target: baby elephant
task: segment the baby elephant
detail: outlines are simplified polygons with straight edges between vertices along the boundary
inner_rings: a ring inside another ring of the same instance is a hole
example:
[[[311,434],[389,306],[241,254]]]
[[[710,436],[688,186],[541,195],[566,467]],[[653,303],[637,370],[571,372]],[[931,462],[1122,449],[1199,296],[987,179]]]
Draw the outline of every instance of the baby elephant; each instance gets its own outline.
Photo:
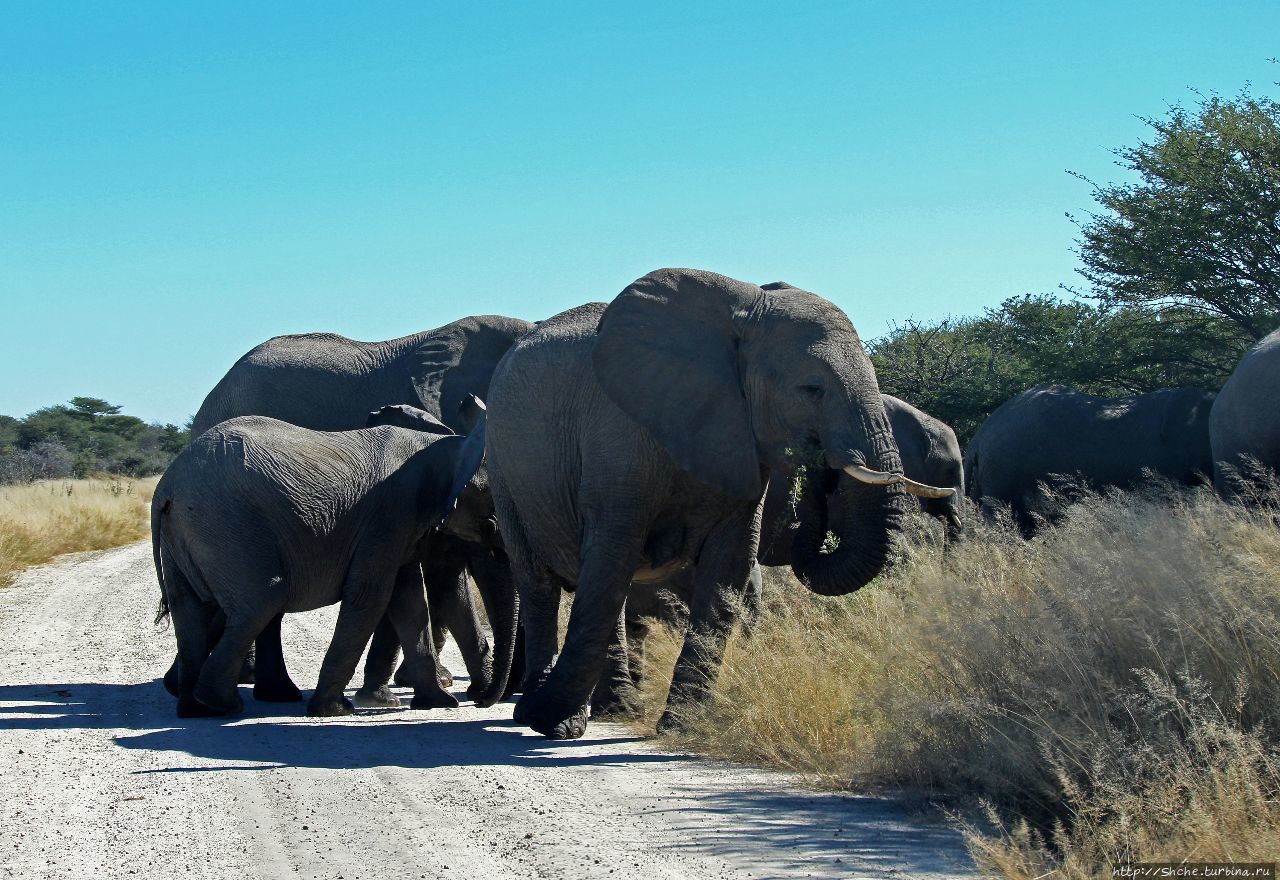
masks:
[[[249,416],[224,421],[205,432],[175,459],[157,485],[152,505],[152,536],[164,612],[172,614],[179,658],[178,716],[185,717],[238,713],[243,704],[236,687],[241,662],[259,632],[279,614],[343,603],[307,714],[320,716],[347,715],[354,707],[342,693],[384,612],[391,620],[405,654],[405,674],[415,691],[412,708],[455,707],[458,701],[439,686],[428,610],[418,569],[420,542],[442,522],[483,461],[484,422],[465,438],[388,426],[338,432],[313,431],[267,417]],[[210,644],[211,622],[220,609],[226,621],[215,644]]]

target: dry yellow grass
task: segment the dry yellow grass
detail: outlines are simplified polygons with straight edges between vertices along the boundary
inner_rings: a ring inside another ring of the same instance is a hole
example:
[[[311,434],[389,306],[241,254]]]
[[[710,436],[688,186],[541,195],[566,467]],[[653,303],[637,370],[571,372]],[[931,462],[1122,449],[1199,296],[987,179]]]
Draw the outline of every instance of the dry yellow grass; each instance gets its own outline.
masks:
[[[1029,543],[1001,527],[980,526],[965,544],[945,557],[933,547],[856,595],[833,600],[813,596],[780,572],[771,573],[768,610],[751,635],[732,639],[713,699],[671,744],[728,759],[800,771],[829,786],[903,789],[946,802],[969,818],[970,847],[982,867],[1005,878],[1109,877],[1111,863],[1142,860],[1271,860],[1280,850],[1280,532],[1268,513],[1223,505],[1208,492],[1162,492],[1085,501],[1074,507],[1067,522]],[[679,641],[660,630],[645,646],[647,720],[659,713]]]
[[[135,479],[106,477],[98,479],[43,481],[31,484],[0,486],[0,586],[8,585],[21,568],[42,563],[64,553],[108,548],[145,538],[149,533],[147,507],[158,478]]]

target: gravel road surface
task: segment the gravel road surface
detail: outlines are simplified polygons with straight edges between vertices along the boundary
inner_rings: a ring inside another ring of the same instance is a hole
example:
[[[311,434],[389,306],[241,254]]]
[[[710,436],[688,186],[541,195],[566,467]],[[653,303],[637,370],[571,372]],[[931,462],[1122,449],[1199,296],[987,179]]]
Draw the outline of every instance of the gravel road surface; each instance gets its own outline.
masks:
[[[508,878],[949,878],[969,876],[972,869],[956,833],[911,815],[891,800],[810,793],[784,776],[659,751],[619,725],[594,724],[578,742],[552,742],[510,722],[511,703],[487,709],[363,712],[348,719],[307,719],[300,705],[255,704],[246,688],[246,714],[233,719],[179,719],[159,680],[174,651],[171,629],[152,625],[158,591],[147,543],[80,555],[26,572],[0,596],[0,878],[295,878],[501,880]],[[333,608],[285,619],[284,639],[290,668],[301,687],[311,687],[334,622]],[[457,673],[464,669],[455,653],[445,661]]]

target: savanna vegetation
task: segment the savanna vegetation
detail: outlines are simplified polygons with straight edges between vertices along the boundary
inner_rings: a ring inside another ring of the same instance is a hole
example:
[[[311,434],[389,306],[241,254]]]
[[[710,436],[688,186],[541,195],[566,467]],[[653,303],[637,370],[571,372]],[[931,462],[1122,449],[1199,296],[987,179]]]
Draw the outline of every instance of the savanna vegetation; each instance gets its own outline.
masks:
[[[75,397],[70,402],[41,408],[21,418],[0,415],[0,484],[28,482],[47,479],[82,478],[95,474],[111,474],[135,477],[159,474],[188,442],[187,430],[171,424],[149,424],[136,417],[122,414],[122,407],[94,397]]]
[[[6,586],[20,569],[45,562],[60,554],[108,548],[142,539],[149,534],[148,506],[157,478],[138,479],[112,477],[95,479],[46,480],[19,485],[0,486],[0,586]]]
[[[1064,289],[1070,298],[1045,293],[1012,298],[976,317],[957,317],[934,322],[905,321],[869,345],[883,391],[904,398],[950,424],[963,444],[991,411],[1013,395],[1041,383],[1059,383],[1104,396],[1144,393],[1166,387],[1189,386],[1218,390],[1248,347],[1280,324],[1280,103],[1244,93],[1233,99],[1206,98],[1193,110],[1174,108],[1166,119],[1150,119],[1151,139],[1116,152],[1117,164],[1128,172],[1132,182],[1092,186],[1099,209],[1080,222],[1078,248],[1086,287]]]
[[[1280,850],[1280,542],[1275,486],[1246,506],[1224,504],[1206,487],[1191,490],[1160,486],[1139,494],[1087,495],[1068,506],[1064,521],[1027,542],[1007,523],[972,523],[967,540],[948,550],[916,534],[908,559],[856,594],[838,599],[816,597],[779,570],[769,574],[766,612],[750,632],[733,637],[711,703],[695,711],[673,745],[729,759],[798,771],[833,787],[902,789],[945,806],[966,824],[971,851],[986,874],[1014,879],[1111,877],[1112,865],[1141,861],[1273,861]],[[870,346],[882,388],[949,422],[964,443],[994,407],[1037,383],[1060,383],[1107,396],[1185,385],[1217,390],[1251,344],[1280,325],[1280,104],[1244,93],[1233,99],[1211,98],[1150,123],[1151,140],[1116,152],[1132,183],[1093,186],[1099,209],[1078,225],[1084,289],[1011,298],[980,316],[901,324]],[[659,626],[644,647],[646,724],[660,712],[679,640]]]
[[[731,641],[712,700],[671,744],[722,758],[798,771],[837,788],[905,790],[948,807],[968,824],[970,847],[982,867],[1003,878],[1110,878],[1110,865],[1130,861],[1268,861],[1280,850],[1280,536],[1269,511],[1225,505],[1206,490],[1163,489],[1140,495],[1088,498],[1072,507],[1064,523],[1029,543],[1007,524],[975,524],[968,540],[949,551],[917,541],[914,557],[857,594],[835,599],[816,597],[780,569],[769,570],[767,609],[749,636],[739,633]],[[657,719],[680,644],[677,636],[659,627],[644,646],[646,725]]]

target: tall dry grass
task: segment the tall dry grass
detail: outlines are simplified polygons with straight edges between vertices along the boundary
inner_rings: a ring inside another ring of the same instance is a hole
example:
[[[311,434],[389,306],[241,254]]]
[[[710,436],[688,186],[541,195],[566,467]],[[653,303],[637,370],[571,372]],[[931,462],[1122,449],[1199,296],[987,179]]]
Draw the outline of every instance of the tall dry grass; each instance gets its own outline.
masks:
[[[17,572],[26,567],[42,563],[64,553],[108,548],[142,539],[149,534],[147,507],[158,478],[109,478],[42,481],[29,484],[0,486],[0,587],[9,584]]]
[[[1223,505],[1208,491],[1163,490],[1149,494],[1086,499],[1072,507],[1064,523],[1025,543],[1009,527],[977,525],[966,543],[945,555],[932,546],[861,592],[838,600],[813,596],[780,572],[771,573],[768,609],[751,634],[732,638],[714,697],[672,744],[729,759],[801,771],[831,786],[906,789],[939,800],[968,816],[971,850],[983,868],[1005,878],[1110,877],[1110,864],[1133,860],[1272,860],[1280,849],[1280,533],[1267,511]],[[675,636],[659,629],[646,646],[644,697],[650,721],[658,714],[679,644]]]

